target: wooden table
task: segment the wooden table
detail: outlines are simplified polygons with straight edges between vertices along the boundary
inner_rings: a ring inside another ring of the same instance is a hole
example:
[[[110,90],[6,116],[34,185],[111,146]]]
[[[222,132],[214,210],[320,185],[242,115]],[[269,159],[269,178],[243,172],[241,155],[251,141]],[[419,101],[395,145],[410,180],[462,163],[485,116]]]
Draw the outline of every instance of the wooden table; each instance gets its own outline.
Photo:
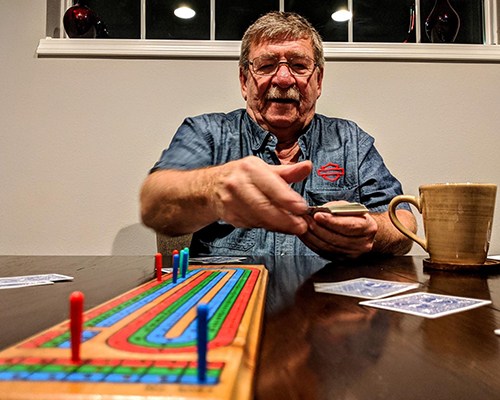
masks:
[[[255,383],[256,398],[260,400],[301,399],[500,399],[500,338],[492,332],[500,326],[500,271],[483,274],[461,274],[423,269],[421,257],[368,258],[354,262],[329,262],[320,258],[288,257],[267,258],[254,257],[247,259],[249,264],[265,264],[269,272],[268,292],[258,368]],[[92,308],[149,280],[154,277],[154,257],[142,256],[39,256],[0,256],[0,277],[44,273],[59,273],[74,276],[74,281],[30,288],[0,290],[0,348],[5,348],[68,318],[68,297],[73,290],[80,290],[86,294],[85,309]],[[360,277],[366,277],[420,283],[420,291],[492,300],[492,305],[432,320],[404,314],[358,306],[359,299],[313,292],[313,282],[339,281]]]

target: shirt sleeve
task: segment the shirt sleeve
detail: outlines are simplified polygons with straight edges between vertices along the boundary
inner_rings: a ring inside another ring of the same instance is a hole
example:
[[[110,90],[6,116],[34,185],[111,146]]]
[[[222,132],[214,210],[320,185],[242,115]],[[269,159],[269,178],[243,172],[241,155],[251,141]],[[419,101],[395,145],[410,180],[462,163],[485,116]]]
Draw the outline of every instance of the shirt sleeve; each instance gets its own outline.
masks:
[[[359,147],[359,158],[360,162],[359,169],[359,186],[361,201],[371,212],[378,213],[387,212],[390,201],[396,196],[403,194],[401,183],[390,173],[381,156],[374,146],[374,139],[359,128],[361,132]],[[409,205],[405,203],[401,203],[396,209],[404,209],[411,211]]]
[[[206,167],[213,165],[214,141],[211,131],[213,124],[208,120],[208,116],[203,115],[197,117],[185,119],[177,131],[173,138],[169,148],[164,150],[159,160],[150,171],[151,173],[157,170],[166,169],[189,170]]]

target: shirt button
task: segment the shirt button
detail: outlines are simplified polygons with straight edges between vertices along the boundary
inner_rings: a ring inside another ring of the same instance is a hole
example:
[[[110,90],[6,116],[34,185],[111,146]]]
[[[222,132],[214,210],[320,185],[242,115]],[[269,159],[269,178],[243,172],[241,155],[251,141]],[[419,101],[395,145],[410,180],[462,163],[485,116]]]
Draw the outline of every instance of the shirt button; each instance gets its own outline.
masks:
[[[285,253],[281,253],[280,256],[285,256],[286,254]]]
[[[270,142],[274,139],[273,135],[269,135],[268,140]]]

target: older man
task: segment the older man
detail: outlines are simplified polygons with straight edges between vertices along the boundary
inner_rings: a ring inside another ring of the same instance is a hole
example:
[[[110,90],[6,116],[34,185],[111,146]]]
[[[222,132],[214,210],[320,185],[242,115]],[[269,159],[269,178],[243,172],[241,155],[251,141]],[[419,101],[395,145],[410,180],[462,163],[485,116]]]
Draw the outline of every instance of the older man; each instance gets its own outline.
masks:
[[[249,27],[242,40],[239,74],[242,94],[247,103],[246,110],[237,110],[227,114],[208,114],[186,119],[144,183],[141,194],[143,223],[159,232],[172,236],[194,233],[191,248],[192,254],[207,255],[306,255],[319,254],[327,258],[342,257],[354,258],[368,252],[405,253],[412,244],[391,225],[387,211],[389,201],[401,192],[401,185],[390,173],[373,145],[374,140],[351,121],[325,117],[315,113],[316,100],[321,96],[324,60],[321,38],[317,32],[305,19],[294,13],[272,12],[262,17]],[[333,204],[339,202],[362,202],[371,212],[361,215],[305,214],[308,205]],[[415,220],[408,207],[397,211],[400,220],[415,231]],[[333,167],[335,175],[322,173]]]

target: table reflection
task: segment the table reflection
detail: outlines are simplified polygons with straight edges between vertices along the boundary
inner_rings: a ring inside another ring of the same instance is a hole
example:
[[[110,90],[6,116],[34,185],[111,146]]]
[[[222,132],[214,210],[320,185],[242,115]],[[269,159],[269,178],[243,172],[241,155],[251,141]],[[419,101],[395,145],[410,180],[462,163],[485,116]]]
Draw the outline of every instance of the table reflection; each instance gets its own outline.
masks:
[[[492,306],[483,306],[471,312],[467,311],[433,320],[423,320],[423,329],[426,335],[424,345],[437,354],[453,354],[460,359],[470,359],[470,355],[461,350],[471,346],[475,348],[474,356],[487,359],[498,357],[499,339],[492,333],[496,327],[494,312]],[[487,300],[491,300],[487,275],[457,273],[435,270],[426,270],[429,277],[429,284],[435,293],[442,293],[454,296],[468,297]],[[479,322],[484,329],[478,330],[476,326]]]
[[[378,279],[386,279],[406,281],[411,274],[411,268],[405,272],[407,276],[381,271],[377,268],[367,269],[365,264],[353,263],[327,263],[320,269],[317,265],[300,265],[290,264],[290,268],[274,268],[270,274],[271,285],[268,295],[280,300],[281,307],[270,306],[266,315],[258,374],[256,397],[260,399],[309,399],[307,400],[345,398],[352,394],[353,389],[365,370],[377,363],[383,351],[391,325],[397,325],[401,315],[358,305],[360,299],[314,292],[313,282],[324,281],[337,281],[367,276],[376,272]],[[282,276],[282,282],[272,282]],[[293,270],[292,277],[287,276]]]

